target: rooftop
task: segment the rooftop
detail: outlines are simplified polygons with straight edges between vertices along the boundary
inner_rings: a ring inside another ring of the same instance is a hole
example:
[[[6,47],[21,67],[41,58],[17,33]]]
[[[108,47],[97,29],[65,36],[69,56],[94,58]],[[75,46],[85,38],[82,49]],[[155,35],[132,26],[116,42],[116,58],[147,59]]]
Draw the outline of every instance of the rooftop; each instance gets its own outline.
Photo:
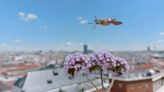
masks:
[[[124,81],[134,81],[143,80],[152,79],[152,81],[154,81],[160,79],[162,77],[164,77],[164,72],[163,71],[159,72],[157,72],[153,70],[149,70],[149,71],[140,72],[128,73],[123,74],[121,77],[115,77],[111,74],[110,74],[106,76],[104,76],[104,78],[113,79]]]

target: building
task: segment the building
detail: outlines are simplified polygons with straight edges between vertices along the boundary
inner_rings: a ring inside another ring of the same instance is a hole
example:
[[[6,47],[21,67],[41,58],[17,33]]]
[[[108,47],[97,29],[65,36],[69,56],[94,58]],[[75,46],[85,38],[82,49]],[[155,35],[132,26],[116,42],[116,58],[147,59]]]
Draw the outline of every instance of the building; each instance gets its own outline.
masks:
[[[85,44],[83,47],[84,51],[83,52],[84,54],[88,54],[88,46]]]
[[[125,80],[116,80],[112,89],[112,92],[153,92],[152,89],[152,84],[151,79],[143,79],[141,80],[132,80],[134,81],[130,80],[131,81]]]
[[[150,53],[151,50],[149,46],[147,47],[147,51],[149,51]]]
[[[70,80],[65,74],[63,69],[59,68],[61,69],[45,69],[37,71],[30,72],[25,76],[24,77],[19,79],[16,81],[12,90],[12,92],[59,92],[59,90],[65,90],[67,92],[79,92],[81,90],[88,90],[93,88],[93,87],[88,81],[85,77],[80,74],[75,77],[75,79]],[[93,80],[94,83],[99,86],[100,85],[100,81],[98,78],[98,80],[93,76],[89,76],[90,79]]]
[[[0,92],[11,92],[11,90],[10,86],[9,86],[5,84],[0,82]]]
[[[88,49],[88,45],[84,44],[86,45],[83,45],[83,52],[84,54],[88,54],[93,53],[93,50]]]
[[[136,73],[129,73],[124,76],[117,78],[116,77],[114,83],[112,87],[112,92],[164,92],[164,74],[162,71],[161,73],[153,71],[154,70],[149,70],[151,71]],[[111,82],[111,79],[110,80]]]

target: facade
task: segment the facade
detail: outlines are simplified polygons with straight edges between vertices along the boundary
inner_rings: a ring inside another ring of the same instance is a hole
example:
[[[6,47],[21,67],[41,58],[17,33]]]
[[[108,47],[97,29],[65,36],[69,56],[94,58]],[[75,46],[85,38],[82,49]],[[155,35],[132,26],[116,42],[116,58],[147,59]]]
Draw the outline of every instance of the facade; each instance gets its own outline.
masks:
[[[138,77],[132,76],[134,77],[130,76],[125,78],[120,78],[116,79],[114,83],[112,88],[112,92],[164,92],[164,90],[162,91],[158,91],[159,89],[164,88],[164,73],[162,72],[158,73],[154,73],[154,74],[147,73],[145,77],[142,73],[141,76],[136,76]]]
[[[155,92],[162,88],[163,86],[163,92],[164,92],[164,74],[160,76],[158,76],[158,75],[153,78],[152,80],[153,86],[152,84],[153,92]],[[161,92],[162,92],[162,91],[161,90]]]
[[[152,80],[150,79],[146,79],[142,80],[138,80],[130,81],[116,80],[112,89],[112,92],[153,92],[152,85]]]

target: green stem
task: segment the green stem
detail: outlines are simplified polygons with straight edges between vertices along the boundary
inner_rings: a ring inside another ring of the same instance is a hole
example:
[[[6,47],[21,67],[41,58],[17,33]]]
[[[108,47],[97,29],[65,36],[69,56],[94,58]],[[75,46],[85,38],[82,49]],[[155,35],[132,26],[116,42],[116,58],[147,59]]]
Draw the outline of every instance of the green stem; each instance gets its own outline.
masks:
[[[102,92],[105,92],[103,82],[103,78],[102,69],[100,67],[100,75],[102,88]]]
[[[98,92],[98,89],[96,85],[85,75],[85,76],[90,83],[95,87],[97,92]]]
[[[107,92],[111,92],[111,89],[114,83],[115,79],[113,78],[107,91]]]

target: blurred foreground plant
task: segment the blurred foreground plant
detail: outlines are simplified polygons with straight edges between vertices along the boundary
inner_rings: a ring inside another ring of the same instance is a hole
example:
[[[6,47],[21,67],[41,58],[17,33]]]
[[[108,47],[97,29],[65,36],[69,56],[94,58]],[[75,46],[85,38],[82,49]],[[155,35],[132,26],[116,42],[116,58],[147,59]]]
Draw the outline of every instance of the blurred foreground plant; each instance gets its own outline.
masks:
[[[86,55],[81,53],[77,53],[69,55],[66,58],[64,64],[65,71],[69,78],[69,79],[73,79],[81,70],[86,76],[86,77],[92,84],[96,89],[98,92],[98,89],[94,84],[87,76],[87,75],[92,74],[95,72],[99,72],[100,74],[102,89],[103,92],[105,92],[106,91],[103,84],[103,73],[111,73],[115,75],[115,76],[119,76],[123,74],[123,72],[126,72],[128,68],[128,62],[123,59],[119,57],[117,57],[108,52],[96,52],[89,55]],[[108,90],[108,92],[110,92],[112,86],[114,82],[114,80],[113,80]]]

